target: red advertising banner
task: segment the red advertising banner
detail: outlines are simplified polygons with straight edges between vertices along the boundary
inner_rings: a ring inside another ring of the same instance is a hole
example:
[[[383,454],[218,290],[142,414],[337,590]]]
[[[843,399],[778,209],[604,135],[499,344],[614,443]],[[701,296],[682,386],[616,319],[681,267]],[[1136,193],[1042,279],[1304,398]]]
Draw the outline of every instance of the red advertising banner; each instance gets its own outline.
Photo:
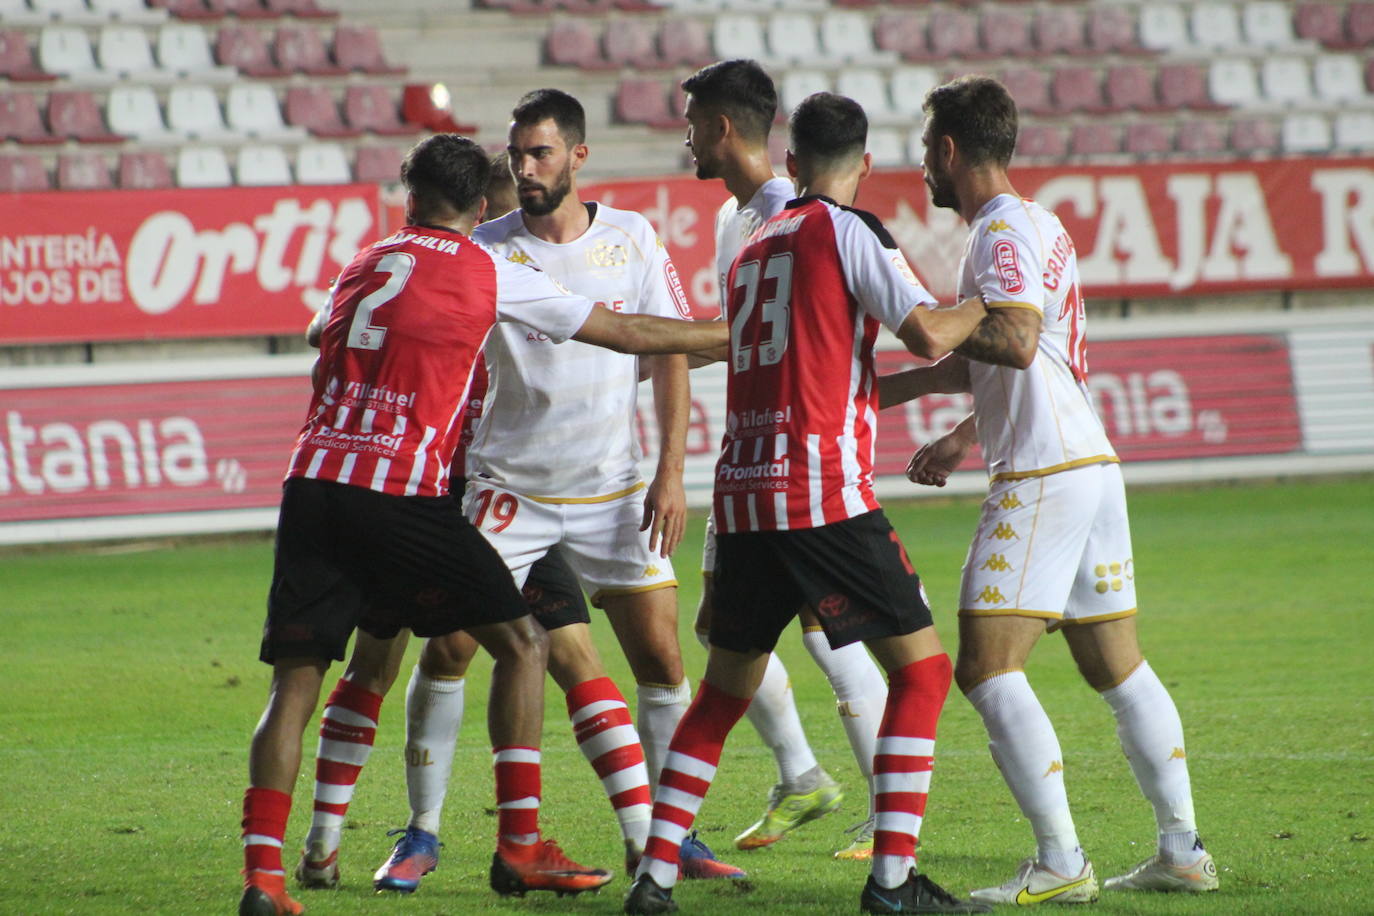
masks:
[[[178,338],[300,333],[324,301],[330,281],[361,247],[380,237],[379,191],[375,185],[10,194],[0,210],[0,344]]]

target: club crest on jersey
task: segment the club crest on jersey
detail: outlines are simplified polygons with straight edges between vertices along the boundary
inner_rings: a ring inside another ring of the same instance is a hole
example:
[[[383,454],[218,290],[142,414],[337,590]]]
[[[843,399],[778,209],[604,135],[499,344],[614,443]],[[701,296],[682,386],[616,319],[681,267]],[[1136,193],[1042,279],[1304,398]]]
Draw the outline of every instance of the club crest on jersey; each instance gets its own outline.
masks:
[[[894,266],[906,281],[913,286],[919,286],[920,282],[913,271],[906,259],[899,251],[892,256],[891,260]]]
[[[995,266],[1004,289],[1007,293],[1014,294],[1024,292],[1025,284],[1021,272],[1015,246],[1010,240],[999,240],[993,247]]]
[[[596,245],[586,251],[585,256],[589,266],[599,268],[624,267],[628,262],[628,257],[625,247],[621,245],[612,245],[604,241],[599,241]]]

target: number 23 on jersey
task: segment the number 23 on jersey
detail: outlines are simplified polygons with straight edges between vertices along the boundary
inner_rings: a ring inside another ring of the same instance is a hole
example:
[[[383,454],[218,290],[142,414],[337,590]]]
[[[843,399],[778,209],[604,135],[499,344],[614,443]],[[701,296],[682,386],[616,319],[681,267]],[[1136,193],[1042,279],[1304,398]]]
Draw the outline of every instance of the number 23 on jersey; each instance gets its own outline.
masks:
[[[765,264],[752,260],[738,264],[735,269],[733,291],[744,290],[730,321],[731,355],[732,372],[745,372],[756,366],[767,366],[777,364],[787,349],[790,317],[790,298],[794,256],[789,251],[770,256]]]

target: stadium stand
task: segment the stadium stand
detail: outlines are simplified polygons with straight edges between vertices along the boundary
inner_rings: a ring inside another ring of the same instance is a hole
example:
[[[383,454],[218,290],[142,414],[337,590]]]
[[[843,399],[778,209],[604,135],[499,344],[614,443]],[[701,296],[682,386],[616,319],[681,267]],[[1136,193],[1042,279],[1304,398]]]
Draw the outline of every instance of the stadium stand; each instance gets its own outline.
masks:
[[[52,181],[42,157],[32,152],[12,152],[0,154],[0,191],[14,192],[37,191],[45,191],[52,189]]]
[[[58,157],[56,184],[58,190],[107,190],[115,187],[109,164],[102,153],[90,149],[71,152],[64,152]]]
[[[161,153],[147,150],[121,153],[118,165],[118,183],[121,188],[128,189],[151,190],[171,188],[173,183],[171,171],[165,156]]]
[[[56,136],[74,139],[82,143],[122,143],[125,139],[122,135],[109,131],[104,124],[96,99],[92,93],[79,90],[50,92],[47,102],[47,122],[52,133]]]
[[[288,185],[292,183],[292,176],[286,152],[281,146],[270,144],[253,144],[240,147],[235,164],[235,176],[237,184],[243,186],[269,186]]]

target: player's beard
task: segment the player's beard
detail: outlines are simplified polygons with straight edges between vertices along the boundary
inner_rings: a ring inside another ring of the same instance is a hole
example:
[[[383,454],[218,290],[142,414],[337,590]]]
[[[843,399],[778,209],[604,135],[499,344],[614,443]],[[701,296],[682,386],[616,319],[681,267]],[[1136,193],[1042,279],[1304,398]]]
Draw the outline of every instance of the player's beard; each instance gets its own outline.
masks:
[[[927,168],[924,178],[926,184],[930,191],[931,199],[933,205],[940,208],[959,209],[959,202],[952,182],[948,176],[937,175]]]
[[[538,185],[526,185],[518,189],[520,204],[525,213],[534,216],[545,216],[555,211],[572,190],[572,177],[571,161],[569,161],[563,171],[549,187]]]
[[[720,177],[718,163],[694,154],[696,173],[696,178],[700,180],[708,180]]]

